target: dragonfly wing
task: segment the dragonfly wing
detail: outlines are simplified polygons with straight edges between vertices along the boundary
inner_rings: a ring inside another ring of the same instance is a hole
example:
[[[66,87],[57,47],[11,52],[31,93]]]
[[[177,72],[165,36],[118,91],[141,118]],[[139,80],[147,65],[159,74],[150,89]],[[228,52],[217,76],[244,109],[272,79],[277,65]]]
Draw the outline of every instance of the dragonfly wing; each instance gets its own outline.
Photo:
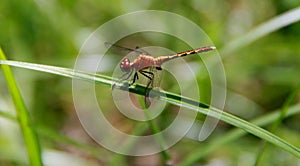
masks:
[[[114,51],[122,54],[126,53],[124,54],[130,54],[128,53],[133,52],[138,55],[143,54],[144,54],[144,52],[134,49],[128,48],[114,44],[107,42],[104,43],[104,45],[108,48],[110,48]]]
[[[154,73],[153,74],[153,78],[151,88],[158,88],[160,87],[161,77],[162,71],[161,67],[151,67],[150,70],[150,72]]]

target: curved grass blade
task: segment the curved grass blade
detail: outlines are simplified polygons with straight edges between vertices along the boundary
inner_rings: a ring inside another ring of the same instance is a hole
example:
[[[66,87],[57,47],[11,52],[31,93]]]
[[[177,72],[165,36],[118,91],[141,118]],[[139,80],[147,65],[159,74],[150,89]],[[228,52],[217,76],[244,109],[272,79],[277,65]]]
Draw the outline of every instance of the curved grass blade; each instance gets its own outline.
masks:
[[[38,134],[39,135],[48,139],[52,141],[58,142],[64,144],[69,145],[78,149],[85,152],[87,154],[92,157],[100,160],[102,155],[108,155],[103,153],[106,153],[102,151],[101,151],[96,147],[93,145],[88,144],[80,142],[64,135],[52,129],[42,125],[38,124],[34,124],[33,128],[35,129]],[[1,110],[0,111],[0,117],[2,117],[12,121],[13,122],[17,123],[18,121],[16,117],[10,113],[7,113]]]
[[[232,55],[231,53],[248,45],[258,39],[275,31],[288,25],[298,22],[300,19],[300,7],[294,9],[284,13],[258,26],[252,30],[238,38],[230,42],[224,47],[220,51],[223,58],[227,56]]]
[[[275,132],[288,112],[288,109],[292,102],[296,99],[298,94],[300,90],[300,84],[298,84],[298,85],[293,92],[289,95],[287,99],[284,103],[282,107],[280,116],[277,119],[273,124],[271,130],[273,132]],[[265,141],[261,143],[263,144],[262,145],[258,153],[257,154],[256,160],[255,162],[255,166],[258,165],[262,158],[263,154],[267,148],[268,147],[268,143]]]
[[[188,166],[193,164],[216,150],[221,146],[238,139],[239,138],[247,134],[245,131],[238,128],[234,129],[233,129],[225,134],[224,136],[215,138],[208,143],[201,147],[201,149],[196,150],[192,152],[182,161],[177,165],[180,166]],[[277,120],[281,115],[281,110],[275,110],[277,111],[272,111],[272,113],[259,117],[251,121],[250,122],[258,126],[264,126],[269,124]],[[300,113],[300,104],[298,104],[288,108],[288,111],[284,118],[286,118]]]
[[[23,99],[19,90],[15,79],[9,66],[3,64],[1,65],[3,72],[4,76],[6,80],[13,102],[15,106],[18,121],[23,135],[28,157],[29,159],[30,165],[36,166],[40,166],[44,164],[42,164],[42,159],[41,154],[40,145],[38,137],[32,125],[32,121],[29,115],[29,113],[26,107]],[[1,48],[0,49],[0,59],[1,61],[6,59],[6,58]]]
[[[281,148],[297,157],[300,157],[300,150],[294,146],[268,131],[263,129],[252,123],[246,121],[233,115],[213,107],[208,107],[208,105],[193,100],[185,97],[168,92],[164,91],[156,91],[152,94],[159,97],[159,99],[178,106],[187,108],[194,111],[217,118],[227,123],[242,129]],[[95,75],[92,73],[88,73],[80,71],[76,71],[69,69],[58,67],[20,62],[8,61],[0,61],[0,64],[5,64],[25,68],[51,73],[83,80],[94,82],[105,85],[112,85],[115,83],[113,78],[107,76],[101,75]],[[137,85],[129,87],[129,91],[137,94],[144,95],[146,87],[138,84]],[[127,84],[116,84],[115,88],[118,88],[123,90],[127,90],[128,88]]]

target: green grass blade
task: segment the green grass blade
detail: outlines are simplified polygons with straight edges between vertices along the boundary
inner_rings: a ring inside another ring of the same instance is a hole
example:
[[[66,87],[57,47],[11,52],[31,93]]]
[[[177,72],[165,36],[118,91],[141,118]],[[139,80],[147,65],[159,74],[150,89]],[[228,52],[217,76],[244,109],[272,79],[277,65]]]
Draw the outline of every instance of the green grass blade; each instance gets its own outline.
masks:
[[[155,120],[149,120],[148,121],[147,120],[149,127],[152,131],[153,135],[154,133],[155,135],[156,140],[160,143],[161,149],[163,149],[163,145],[165,144],[165,140],[162,136],[162,135],[156,133],[159,133],[160,131],[158,124],[153,121]],[[170,162],[170,158],[171,158],[169,153],[165,150],[162,150],[161,153],[164,160],[165,165],[167,165],[168,162]],[[151,119],[151,118],[150,114],[148,110],[144,110],[145,116],[146,114],[147,119]]]
[[[4,60],[6,61],[0,60],[0,64],[4,64],[17,67],[43,72],[54,74],[71,78],[73,78],[87,81],[92,82],[96,81],[102,84],[103,85],[111,86],[116,80],[112,80],[112,78],[104,75],[95,75],[94,73],[90,73],[81,71],[74,71],[76,70],[66,68],[53,66],[37,64],[30,63],[17,61]]]
[[[298,84],[298,85],[294,91],[292,92],[284,103],[280,112],[280,115],[274,123],[273,123],[271,131],[274,132],[276,132],[277,129],[288,112],[288,108],[297,97],[298,94],[300,90],[300,84]],[[268,147],[268,143],[264,141],[261,148],[257,154],[256,160],[255,162],[255,166],[258,165],[262,158],[263,154],[267,148]]]
[[[232,55],[231,53],[248,45],[258,39],[275,31],[290,24],[298,22],[300,19],[300,7],[294,9],[284,13],[260,25],[247,33],[236,39],[228,43],[221,51],[222,58],[226,57],[227,56]]]
[[[121,165],[125,163],[126,157],[125,155],[121,155],[116,153],[112,158],[108,164],[106,165],[111,166],[117,166]],[[142,124],[138,124],[134,129],[132,133],[134,134],[132,135],[140,135],[144,133],[149,127],[144,123],[140,123]],[[131,140],[127,140],[120,148],[128,151],[133,147],[134,147],[134,143],[138,140],[134,139],[129,139]]]
[[[28,111],[25,106],[25,104],[22,98],[16,82],[12,73],[9,66],[5,65],[1,65],[3,72],[5,78],[11,95],[14,103],[17,114],[17,118],[23,135],[28,157],[29,159],[30,165],[35,166],[39,166],[43,165],[42,163],[40,146],[38,138],[32,126],[32,122]],[[1,60],[5,60],[6,58],[1,48],[0,49],[0,58]]]
[[[11,114],[7,113],[3,111],[0,111],[0,116],[7,119],[12,120],[16,120],[16,118]]]
[[[186,166],[191,165],[201,159],[218,149],[222,145],[224,145],[238,139],[243,136],[247,134],[245,131],[237,128],[238,129],[232,129],[231,131],[227,132],[227,134],[221,137],[216,138],[212,140],[211,141],[200,148],[196,148],[199,149],[192,152],[178,165],[181,166]],[[278,119],[281,115],[281,110],[277,110],[270,113],[269,114],[256,118],[250,122],[258,126],[264,126],[270,124]],[[286,118],[300,113],[300,104],[298,104],[288,108],[288,111],[284,118]]]
[[[63,135],[52,129],[42,125],[36,124],[35,123],[33,127],[38,134],[39,136],[44,137],[50,140],[58,142],[61,144],[64,144],[69,145],[78,149],[88,154],[88,155],[98,159],[102,154],[103,156],[103,152],[99,150],[100,149],[92,145],[84,143],[78,141]],[[10,113],[5,112],[0,110],[0,117],[2,117],[12,121],[13,122],[18,122],[17,118],[13,115]]]
[[[300,157],[300,150],[296,147],[283,140],[277,136],[263,129],[252,123],[246,121],[233,115],[213,107],[207,107],[207,105],[198,102],[191,99],[164,91],[160,91],[155,93],[158,94],[160,100],[163,100],[170,103],[178,106],[187,108],[197,112],[217,118],[227,123],[242,129],[254,135],[275,145],[281,148],[297,157]],[[111,85],[115,83],[112,78],[102,75],[98,75],[92,76],[93,74],[87,74],[83,72],[79,71],[74,71],[74,70],[44,65],[39,65],[27,63],[22,63],[24,65],[18,66],[20,62],[6,61],[0,61],[0,64],[5,64],[42,71],[70,77],[83,80],[94,81],[100,84],[107,85]],[[137,94],[144,95],[145,91],[145,86],[137,85],[129,87],[129,91]],[[127,89],[127,85],[117,85],[116,88]],[[46,67],[49,70],[45,70]]]

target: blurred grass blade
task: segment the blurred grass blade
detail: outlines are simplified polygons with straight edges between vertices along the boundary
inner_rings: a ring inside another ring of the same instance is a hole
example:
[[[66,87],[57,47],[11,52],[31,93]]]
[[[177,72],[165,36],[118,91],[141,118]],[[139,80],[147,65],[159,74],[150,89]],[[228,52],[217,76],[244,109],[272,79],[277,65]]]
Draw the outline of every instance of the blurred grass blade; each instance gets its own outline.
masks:
[[[276,132],[277,129],[288,112],[289,108],[292,103],[297,97],[298,94],[300,90],[300,84],[298,84],[298,85],[293,92],[289,95],[287,99],[284,103],[280,112],[280,115],[274,123],[273,123],[271,131],[274,132]],[[261,148],[257,154],[256,160],[255,162],[255,166],[258,165],[262,158],[263,154],[267,148],[268,147],[268,143],[265,141],[264,141]]]
[[[242,48],[243,47],[266,35],[271,33],[281,28],[291,24],[299,21],[300,19],[300,7],[294,9],[280,15],[260,25],[254,29],[243,35],[239,38],[228,43],[221,51],[222,58],[231,55],[232,52]]]
[[[112,158],[109,163],[106,164],[109,166],[118,166],[124,164],[126,159],[126,155],[122,155],[117,153],[116,152]],[[149,128],[147,124],[143,123],[139,123],[134,129],[132,133],[132,135],[141,135]],[[137,137],[134,138],[136,139],[129,139],[120,146],[120,149],[123,149],[125,151],[129,151],[133,146],[134,148],[134,144],[137,140]]]
[[[297,157],[300,157],[300,150],[296,147],[283,140],[277,136],[255,125],[237,117],[221,110],[217,109],[213,107],[209,107],[206,105],[180,95],[173,94],[169,92],[163,91],[155,92],[159,94],[159,99],[178,106],[187,108],[215,118],[219,118],[223,121],[227,123],[242,129],[254,135],[275,145],[283,149]],[[58,67],[44,65],[40,65],[28,63],[9,61],[0,61],[0,64],[6,64],[14,66],[36,70],[60,75],[93,82],[94,81],[100,84],[107,85],[111,85],[115,83],[112,78],[102,75],[94,75],[94,77],[92,73],[87,73],[80,71],[75,71],[71,69],[62,68]],[[129,91],[137,94],[144,95],[145,86],[137,85],[129,87]],[[121,86],[117,85],[116,88],[125,89],[125,85]]]
[[[16,119],[11,113],[7,113],[3,111],[0,110],[0,117],[3,117],[10,120],[16,120]]]
[[[215,138],[206,144],[205,144],[199,148],[195,148],[196,150],[190,153],[179,165],[180,166],[186,166],[191,165],[203,158],[212,153],[223,145],[224,145],[238,139],[243,136],[247,134],[245,131],[237,128],[238,129],[233,129],[225,134],[224,136]],[[264,126],[269,124],[277,120],[281,115],[281,110],[276,110],[278,111],[273,111],[273,112],[263,116],[257,118],[251,121],[251,123],[252,123],[259,126]],[[300,104],[298,104],[288,108],[288,111],[284,118],[286,118],[300,113]]]
[[[85,152],[86,153],[90,156],[95,157],[93,158],[98,158],[102,155],[104,155],[102,151],[98,150],[100,149],[92,145],[80,142],[69,137],[63,135],[57,131],[42,125],[38,124],[34,124],[34,128],[38,134],[39,135],[48,139],[52,141],[58,142],[64,144],[69,145],[78,149]],[[18,121],[15,116],[10,113],[5,112],[1,110],[0,111],[0,117],[1,117],[5,118],[14,122],[18,122]]]
[[[40,146],[38,138],[32,125],[32,122],[28,111],[25,106],[25,104],[22,98],[15,79],[9,66],[5,65],[1,65],[3,72],[5,78],[11,95],[14,103],[17,114],[17,118],[23,135],[24,137],[24,141],[26,146],[27,154],[29,159],[30,165],[34,166],[38,166],[43,165],[42,163]],[[1,48],[0,49],[0,60],[5,60],[6,58]]]
[[[282,107],[280,117],[278,117],[277,121],[273,124],[272,128],[272,132],[273,131],[275,132],[278,127],[282,122],[283,118],[285,117],[288,112],[289,108],[293,101],[294,102],[296,100],[300,90],[300,84],[298,84],[296,88],[294,90],[288,97],[286,101],[284,103]]]

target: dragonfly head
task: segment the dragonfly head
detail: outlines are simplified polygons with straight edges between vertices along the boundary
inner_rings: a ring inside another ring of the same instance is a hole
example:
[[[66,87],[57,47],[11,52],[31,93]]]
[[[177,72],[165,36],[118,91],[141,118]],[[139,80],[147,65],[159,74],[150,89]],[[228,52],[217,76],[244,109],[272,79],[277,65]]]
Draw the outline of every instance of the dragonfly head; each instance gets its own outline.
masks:
[[[128,58],[124,58],[126,59],[123,59],[120,65],[120,69],[124,72],[129,72],[131,70],[131,66],[130,61]]]

